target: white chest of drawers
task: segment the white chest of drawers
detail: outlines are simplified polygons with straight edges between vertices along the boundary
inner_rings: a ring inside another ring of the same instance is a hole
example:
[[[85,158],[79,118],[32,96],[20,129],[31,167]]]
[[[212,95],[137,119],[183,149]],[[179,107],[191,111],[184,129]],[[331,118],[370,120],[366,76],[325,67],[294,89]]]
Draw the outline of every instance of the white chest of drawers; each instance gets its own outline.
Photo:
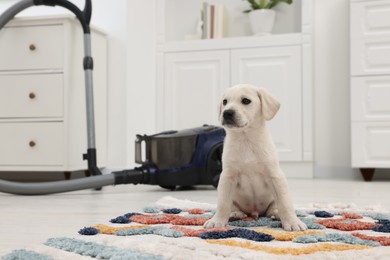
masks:
[[[84,54],[83,35],[81,27],[77,20],[72,17],[44,17],[16,18],[0,31],[0,171],[73,171],[87,169],[87,162],[83,160],[82,155],[87,149],[86,111],[85,98],[84,75],[82,63]],[[103,168],[106,163],[106,153],[107,77],[106,69],[107,55],[107,44],[105,34],[92,28],[92,52],[94,60],[94,88],[96,139],[98,166]]]
[[[370,180],[374,173],[375,168],[390,168],[390,0],[351,0],[350,12],[351,62],[351,139],[352,167],[359,168],[366,180]]]

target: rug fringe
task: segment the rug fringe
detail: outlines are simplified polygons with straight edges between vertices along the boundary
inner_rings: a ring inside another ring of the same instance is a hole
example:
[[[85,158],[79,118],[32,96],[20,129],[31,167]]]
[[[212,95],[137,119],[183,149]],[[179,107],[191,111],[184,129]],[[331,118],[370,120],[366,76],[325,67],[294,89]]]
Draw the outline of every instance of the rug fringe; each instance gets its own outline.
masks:
[[[346,203],[337,202],[333,203],[309,203],[307,207],[295,207],[297,208],[311,214],[319,210],[324,210],[334,214],[339,214],[346,211],[363,215],[370,215],[375,212],[378,213],[389,214],[390,210],[382,207],[381,205],[372,205],[360,206],[360,207],[353,203]],[[170,196],[166,196],[155,202],[153,206],[154,206],[162,210],[162,209],[177,208],[186,211],[190,209],[201,209],[207,211],[216,211],[216,205],[208,203],[201,202],[197,202],[186,199],[180,199]]]

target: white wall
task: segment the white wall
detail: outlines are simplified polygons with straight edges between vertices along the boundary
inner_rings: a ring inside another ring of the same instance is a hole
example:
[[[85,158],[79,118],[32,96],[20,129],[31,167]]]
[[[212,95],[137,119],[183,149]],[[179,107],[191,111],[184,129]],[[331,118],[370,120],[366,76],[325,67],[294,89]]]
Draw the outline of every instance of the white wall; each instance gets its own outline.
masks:
[[[108,167],[126,167],[127,153],[126,141],[127,135],[126,127],[127,109],[126,93],[128,84],[126,75],[128,66],[127,59],[127,43],[128,15],[127,11],[129,1],[125,0],[117,0],[113,1],[107,0],[101,0],[97,1],[93,1],[93,12],[91,24],[95,25],[107,32],[108,40],[108,131],[108,156],[107,161]]]
[[[350,117],[349,84],[349,0],[315,0],[314,21],[314,83],[315,87],[314,96],[315,116],[314,120],[315,124],[315,177],[321,177],[348,175],[351,176],[352,172],[350,165]]]
[[[134,143],[136,134],[154,134],[156,130],[156,97],[156,75],[155,26],[155,0],[141,1],[132,0],[128,7],[128,32],[127,58],[128,62],[127,75],[128,88],[127,97],[127,146],[128,150],[127,157],[127,163],[130,167],[134,167]]]

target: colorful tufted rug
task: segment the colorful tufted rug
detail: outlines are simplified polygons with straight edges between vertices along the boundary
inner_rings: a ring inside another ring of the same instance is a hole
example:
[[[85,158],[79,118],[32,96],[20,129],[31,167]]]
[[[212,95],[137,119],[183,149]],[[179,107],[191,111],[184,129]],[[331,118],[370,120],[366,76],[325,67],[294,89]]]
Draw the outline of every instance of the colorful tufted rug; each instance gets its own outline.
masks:
[[[73,237],[57,237],[48,239],[43,245],[13,251],[2,258],[6,260],[13,259],[89,259],[93,258],[104,259],[259,259],[390,259],[390,212],[373,207],[359,208],[352,204],[310,205],[310,207],[297,210],[297,214],[307,225],[309,229],[303,232],[287,232],[282,230],[280,222],[268,218],[232,220],[226,228],[206,230],[202,228],[203,223],[213,215],[215,206],[210,204],[179,200],[171,197],[165,197],[153,205],[145,208],[142,212],[126,212],[121,216],[114,216],[105,223],[80,228]]]

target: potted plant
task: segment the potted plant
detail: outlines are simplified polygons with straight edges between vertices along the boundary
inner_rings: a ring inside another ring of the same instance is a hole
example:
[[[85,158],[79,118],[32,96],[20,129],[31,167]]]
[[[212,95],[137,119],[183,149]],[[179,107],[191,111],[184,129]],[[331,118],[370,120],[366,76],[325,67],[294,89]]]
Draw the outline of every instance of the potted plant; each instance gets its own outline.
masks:
[[[283,2],[287,4],[291,4],[294,0],[244,0],[250,4],[251,9],[245,10],[244,13],[249,13],[249,17],[252,30],[255,36],[259,36],[266,35],[270,34],[273,28],[275,20],[275,11],[271,9]]]

